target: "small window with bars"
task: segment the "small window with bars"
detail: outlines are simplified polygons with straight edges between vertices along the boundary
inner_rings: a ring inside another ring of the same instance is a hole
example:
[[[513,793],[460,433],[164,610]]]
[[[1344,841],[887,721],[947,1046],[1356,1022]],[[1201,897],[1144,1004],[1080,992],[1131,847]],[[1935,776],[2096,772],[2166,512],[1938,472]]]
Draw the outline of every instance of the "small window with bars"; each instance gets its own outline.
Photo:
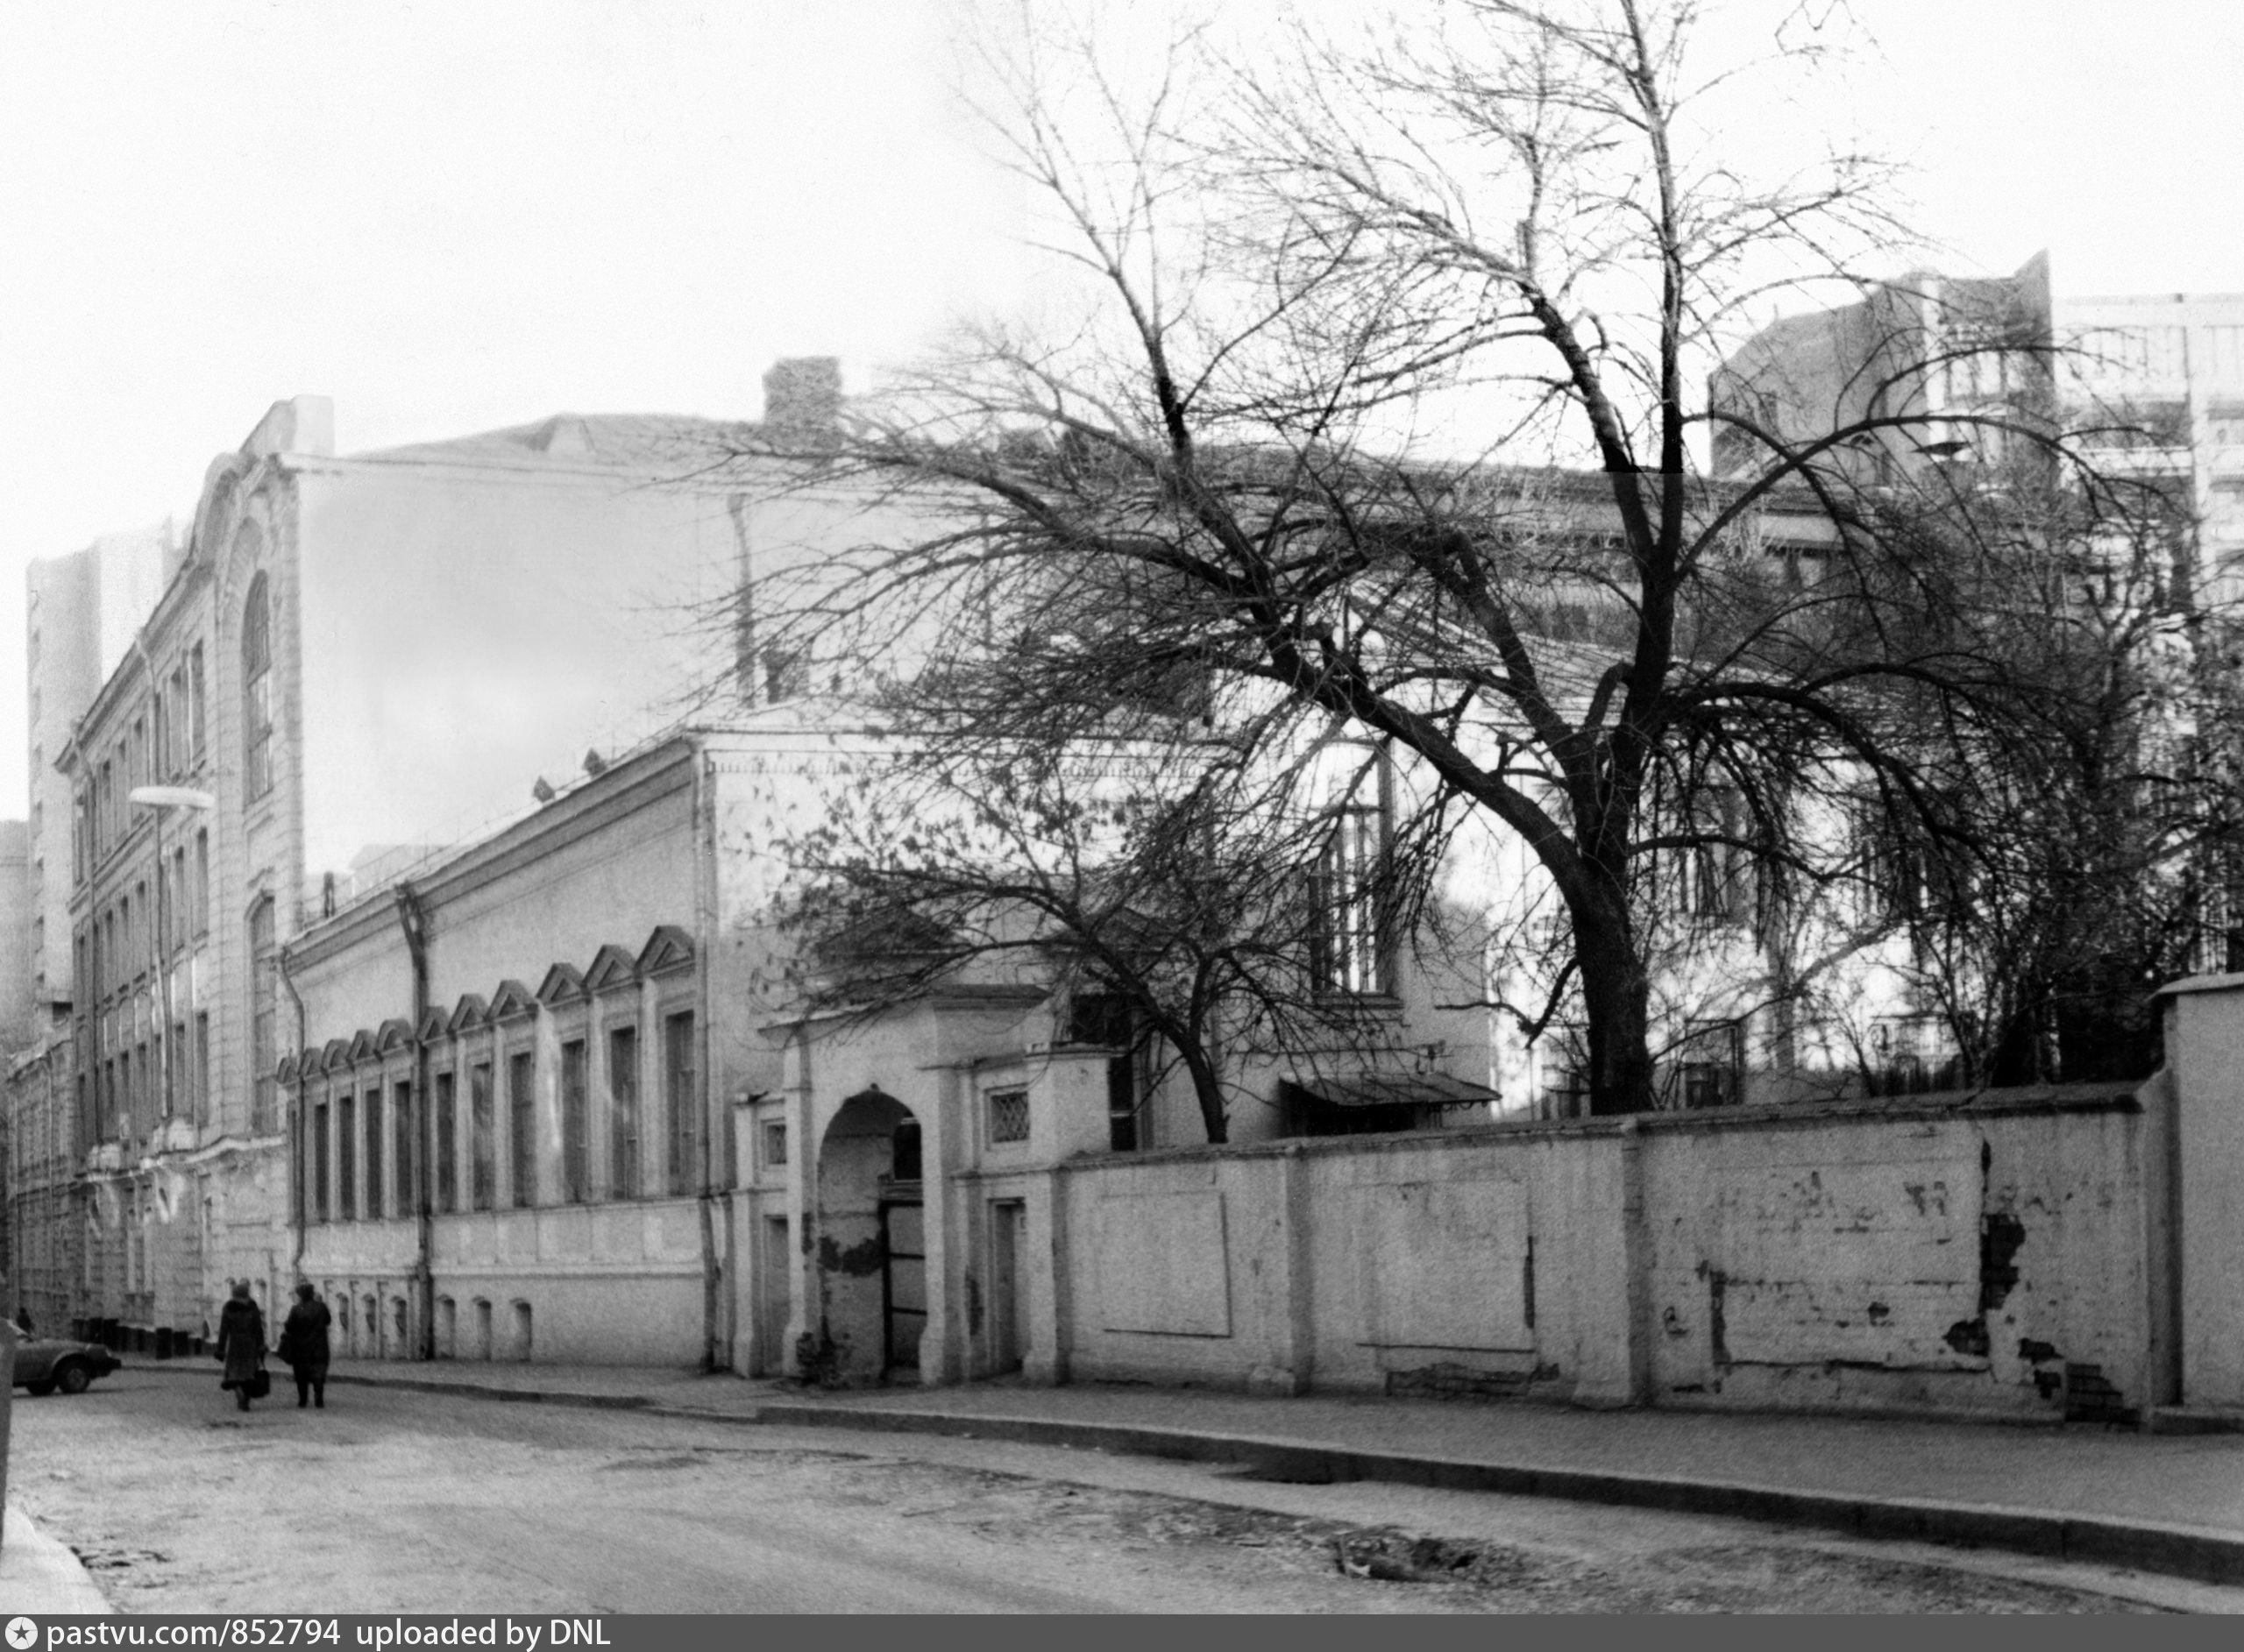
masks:
[[[990,1092],[986,1099],[989,1117],[989,1138],[992,1145],[1026,1142],[1030,1136],[1030,1116],[1027,1091],[1020,1088]]]
[[[784,1167],[788,1162],[787,1129],[785,1121],[767,1121],[762,1125],[763,1165],[768,1168]]]

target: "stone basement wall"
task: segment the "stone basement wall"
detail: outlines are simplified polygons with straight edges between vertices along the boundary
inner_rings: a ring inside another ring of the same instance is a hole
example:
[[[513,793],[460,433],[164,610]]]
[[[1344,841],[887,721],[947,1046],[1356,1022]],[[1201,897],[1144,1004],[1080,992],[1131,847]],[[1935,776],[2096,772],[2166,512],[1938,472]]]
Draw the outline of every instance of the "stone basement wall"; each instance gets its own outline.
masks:
[[[2132,1421],[2155,1393],[2167,1355],[2153,1305],[2164,1234],[2151,1084],[2140,1095],[2107,1089],[1922,1097],[1207,1149],[1072,1161],[1062,1169],[1056,1202],[1058,1379],[1198,1381],[1275,1392],[1320,1390],[1439,1396],[1534,1393],[1577,1401]]]

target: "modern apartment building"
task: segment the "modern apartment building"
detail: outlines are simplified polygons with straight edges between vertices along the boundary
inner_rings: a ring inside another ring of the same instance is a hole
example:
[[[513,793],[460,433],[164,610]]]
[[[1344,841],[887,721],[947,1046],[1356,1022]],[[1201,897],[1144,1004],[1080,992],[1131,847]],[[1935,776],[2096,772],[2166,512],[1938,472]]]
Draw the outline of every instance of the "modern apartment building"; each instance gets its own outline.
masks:
[[[1718,477],[1758,470],[1769,457],[1765,438],[1733,418],[1795,447],[1867,420],[1896,422],[1850,444],[1843,458],[1873,475],[1944,464],[2000,461],[2022,450],[2014,433],[1978,420],[2045,422],[2070,432],[2103,472],[2168,481],[2192,504],[2198,521],[2199,578],[2225,588],[2244,572],[2244,294],[2072,295],[2054,286],[2047,254],[2038,254],[2009,277],[1961,279],[1918,271],[1870,290],[1858,303],[1778,320],[1737,349],[1715,374],[1713,465]]]

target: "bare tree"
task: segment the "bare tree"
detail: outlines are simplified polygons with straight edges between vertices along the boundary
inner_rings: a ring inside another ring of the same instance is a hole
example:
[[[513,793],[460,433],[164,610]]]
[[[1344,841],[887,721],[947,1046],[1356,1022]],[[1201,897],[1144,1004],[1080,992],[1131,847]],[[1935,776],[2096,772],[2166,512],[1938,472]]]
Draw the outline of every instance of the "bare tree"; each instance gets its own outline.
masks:
[[[1290,66],[1211,71],[1188,42],[1133,96],[1095,56],[1034,33],[991,68],[1009,160],[1051,205],[1085,308],[1066,326],[982,329],[893,385],[816,456],[819,479],[906,500],[920,528],[872,539],[761,595],[803,646],[885,658],[891,711],[957,751],[1076,745],[1143,733],[1142,713],[1189,684],[1212,733],[1278,767],[1334,725],[1391,753],[1410,784],[1386,878],[1397,922],[1418,919],[1459,831],[1493,826],[1525,846],[1569,933],[1546,984],[1580,1003],[1594,1112],[1655,1106],[1657,927],[1679,866],[1716,856],[1752,901],[1799,899],[1859,869],[1852,835],[1813,828],[1867,810],[1912,841],[1977,842],[1986,826],[1964,779],[2020,705],[2015,615],[1988,599],[2038,545],[2003,488],[1864,462],[1928,424],[1921,405],[1886,397],[1805,436],[1708,399],[1706,372],[1750,308],[1777,287],[1850,277],[1848,250],[1891,237],[1868,162],[1836,152],[1783,178],[1750,181],[1702,108],[1739,90],[1734,74],[1694,74],[1688,4],[1477,3],[1439,9],[1437,25],[1357,51],[1301,37]],[[2013,436],[2056,473],[2075,458],[2048,422],[2004,412],[1964,421]],[[2047,341],[1978,338],[1923,347],[1948,355],[2042,349]],[[1719,425],[1732,474],[1709,481],[1698,452]],[[1467,447],[1447,434],[1467,414],[1495,436]]]

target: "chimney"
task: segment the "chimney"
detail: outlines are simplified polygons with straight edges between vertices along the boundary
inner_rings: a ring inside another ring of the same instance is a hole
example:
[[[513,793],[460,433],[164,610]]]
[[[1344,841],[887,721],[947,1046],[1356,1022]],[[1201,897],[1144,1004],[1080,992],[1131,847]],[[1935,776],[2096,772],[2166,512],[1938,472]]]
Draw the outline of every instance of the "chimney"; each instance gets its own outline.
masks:
[[[779,359],[763,376],[764,404],[763,431],[767,441],[782,449],[830,449],[837,443],[842,399],[841,371],[838,357],[812,357]]]

